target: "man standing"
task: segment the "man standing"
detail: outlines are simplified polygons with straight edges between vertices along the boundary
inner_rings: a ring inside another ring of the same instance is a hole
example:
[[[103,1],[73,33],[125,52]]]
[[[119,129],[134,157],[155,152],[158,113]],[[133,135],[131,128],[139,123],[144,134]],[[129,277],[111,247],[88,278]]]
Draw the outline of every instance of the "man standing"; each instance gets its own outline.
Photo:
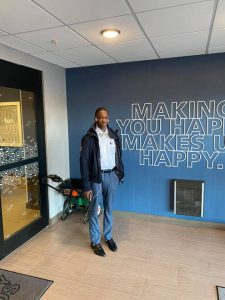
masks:
[[[101,236],[99,223],[98,220],[98,207],[101,200],[101,195],[103,198],[104,214],[103,219],[103,234],[107,245],[111,251],[117,251],[117,246],[112,237],[112,227],[113,223],[112,212],[112,203],[115,192],[120,182],[123,181],[124,175],[124,170],[122,160],[122,153],[121,146],[117,131],[113,131],[108,125],[109,119],[107,108],[101,107],[95,111],[95,121],[93,125],[82,139],[81,144],[80,167],[82,183],[85,197],[90,201],[89,206],[89,230],[91,242],[91,247],[96,255],[105,256],[105,252],[100,243]]]

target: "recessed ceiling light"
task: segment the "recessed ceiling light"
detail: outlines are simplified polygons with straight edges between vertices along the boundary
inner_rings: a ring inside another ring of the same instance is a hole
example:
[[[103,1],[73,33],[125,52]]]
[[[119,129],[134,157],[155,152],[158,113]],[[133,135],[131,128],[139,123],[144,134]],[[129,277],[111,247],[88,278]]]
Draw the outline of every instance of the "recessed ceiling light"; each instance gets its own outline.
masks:
[[[100,32],[104,37],[112,39],[113,38],[117,37],[120,33],[121,32],[117,29],[105,29]]]

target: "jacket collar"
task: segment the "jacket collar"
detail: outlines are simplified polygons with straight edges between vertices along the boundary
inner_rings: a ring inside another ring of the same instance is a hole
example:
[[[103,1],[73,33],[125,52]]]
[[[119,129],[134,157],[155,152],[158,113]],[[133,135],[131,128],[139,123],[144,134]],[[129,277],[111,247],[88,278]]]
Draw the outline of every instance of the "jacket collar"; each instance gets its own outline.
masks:
[[[87,134],[93,136],[98,137],[96,131],[96,126],[94,122],[91,127],[88,131]],[[118,137],[115,131],[114,131],[108,126],[107,126],[109,137],[113,139],[118,139]]]
[[[108,129],[107,127],[105,131],[104,131],[100,128],[97,126],[96,126],[95,130],[98,136],[106,136],[104,135],[108,136]]]

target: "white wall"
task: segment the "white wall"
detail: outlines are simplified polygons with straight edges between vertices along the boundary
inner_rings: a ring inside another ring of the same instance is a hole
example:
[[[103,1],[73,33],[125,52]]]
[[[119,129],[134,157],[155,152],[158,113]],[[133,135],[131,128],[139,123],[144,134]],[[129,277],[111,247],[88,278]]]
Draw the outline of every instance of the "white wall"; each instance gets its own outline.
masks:
[[[43,71],[43,84],[44,104],[45,126],[47,161],[47,173],[49,174],[53,173],[58,175],[64,179],[69,177],[69,155],[68,132],[67,106],[66,97],[66,84],[65,69],[52,64],[16,50],[2,45],[0,45],[0,59],[1,59]],[[52,218],[62,210],[63,198],[60,194],[49,188],[49,217]]]

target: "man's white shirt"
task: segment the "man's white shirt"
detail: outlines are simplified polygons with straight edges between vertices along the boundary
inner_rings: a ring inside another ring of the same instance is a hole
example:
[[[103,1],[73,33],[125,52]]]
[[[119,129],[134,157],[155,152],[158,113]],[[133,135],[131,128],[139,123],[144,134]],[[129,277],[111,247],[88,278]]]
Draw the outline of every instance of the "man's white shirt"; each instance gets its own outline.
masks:
[[[108,130],[102,131],[99,127],[96,126],[96,129],[95,129],[98,136],[99,142],[100,152],[101,170],[112,169],[115,167],[115,152],[116,150],[115,145],[115,141],[109,137]]]

